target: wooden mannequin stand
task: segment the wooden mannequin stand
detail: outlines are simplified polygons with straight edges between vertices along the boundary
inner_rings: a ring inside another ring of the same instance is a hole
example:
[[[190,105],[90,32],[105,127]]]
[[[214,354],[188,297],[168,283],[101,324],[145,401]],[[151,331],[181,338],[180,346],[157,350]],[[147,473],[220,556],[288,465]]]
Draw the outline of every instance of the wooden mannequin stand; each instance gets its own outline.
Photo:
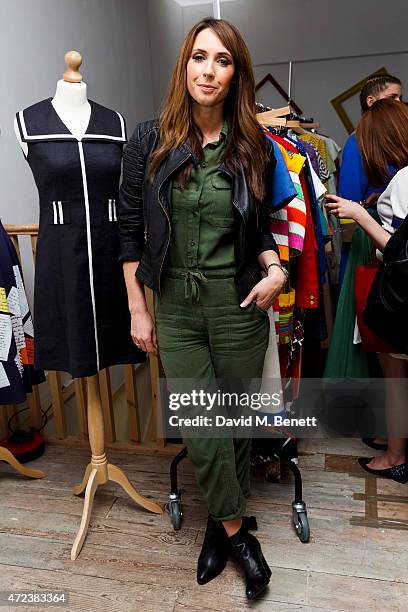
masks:
[[[118,467],[108,462],[104,449],[104,426],[98,375],[87,378],[88,397],[87,406],[89,439],[92,453],[92,458],[86,469],[82,483],[73,489],[74,495],[81,495],[85,490],[85,499],[83,513],[80,527],[71,551],[71,559],[76,560],[82,548],[88,528],[95,494],[98,487],[110,481],[118,483],[136,503],[153,513],[163,514],[163,507],[156,502],[148,499],[138,493],[122,470]]]
[[[44,478],[45,474],[40,470],[28,468],[22,465],[6,447],[0,447],[0,461],[4,461],[10,465],[18,472],[24,476],[37,479]]]

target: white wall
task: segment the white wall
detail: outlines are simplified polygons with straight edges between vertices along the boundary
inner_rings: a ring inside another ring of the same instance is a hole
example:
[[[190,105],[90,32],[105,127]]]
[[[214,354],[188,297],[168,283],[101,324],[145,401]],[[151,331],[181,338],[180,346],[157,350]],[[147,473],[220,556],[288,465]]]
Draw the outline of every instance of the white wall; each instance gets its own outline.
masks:
[[[0,100],[0,215],[4,223],[30,223],[38,221],[37,195],[31,173],[16,143],[12,127],[14,112],[54,93],[56,81],[64,72],[63,55],[68,48],[78,48],[84,55],[83,74],[89,88],[90,97],[123,113],[127,120],[129,133],[137,121],[153,116],[158,110],[166,91],[182,38],[191,25],[204,16],[212,14],[212,2],[183,8],[174,0],[34,0],[0,0],[0,22],[3,26],[0,41],[1,58],[7,57],[2,66],[2,94]],[[341,145],[347,135],[330,103],[332,98],[370,72],[384,65],[388,70],[408,80],[406,29],[408,17],[408,1],[394,0],[392,4],[384,0],[342,0],[230,0],[221,4],[222,16],[236,24],[244,36],[251,51],[257,80],[270,71],[286,88],[288,77],[288,60],[294,60],[293,97],[305,112],[321,122],[323,131],[333,135]],[[272,105],[282,102],[271,89],[266,88],[257,97]],[[350,110],[356,116],[355,104]]]
[[[237,25],[248,44],[255,64],[284,62],[289,59],[300,60],[349,56],[358,56],[371,53],[378,54],[394,51],[408,51],[406,32],[408,9],[407,0],[325,0],[240,0],[224,2],[221,1],[221,16]],[[184,8],[184,25],[187,30],[203,16],[212,15],[212,3]]]
[[[307,115],[313,116],[322,124],[322,129],[343,144],[347,134],[329,101],[379,67],[385,66],[391,74],[395,73],[408,84],[408,42],[406,34],[408,19],[408,4],[407,0],[367,0],[238,0],[225,2],[221,1],[221,16],[235,24],[244,36],[250,50],[257,81],[270,71],[287,90],[289,60],[294,60],[293,98]],[[153,59],[153,77],[154,101],[156,110],[164,95],[183,35],[201,18],[212,14],[212,2],[181,8],[175,0],[166,0],[166,11],[160,13],[161,0],[152,0],[155,5],[154,22],[150,13],[151,46],[160,50]],[[283,101],[270,89],[265,88],[258,96],[259,100],[274,105]],[[359,116],[356,100],[349,110],[355,117]],[[173,14],[169,8],[173,1]]]
[[[54,94],[56,83],[65,70],[64,55],[68,49],[78,49],[83,55],[84,62],[81,69],[91,99],[124,113],[130,133],[136,122],[152,117],[153,105],[149,38],[147,24],[147,0],[0,0],[0,21],[2,28],[0,39],[0,55],[3,59],[0,105],[0,217],[4,223],[20,224],[38,222],[37,194],[31,172],[16,141],[13,129],[13,118],[16,111]]]
[[[330,102],[333,98],[376,70],[384,66],[390,74],[395,74],[406,84],[405,91],[408,95],[408,53],[311,61],[293,63],[293,98],[307,117],[314,117],[321,125],[320,131],[331,136],[342,146],[348,134]],[[255,76],[258,83],[268,73],[273,74],[276,79],[287,91],[288,85],[288,66],[286,63],[255,66]],[[267,84],[258,92],[257,100],[273,107],[279,107],[286,102],[271,85]],[[360,106],[357,96],[343,106],[356,126],[360,116]]]
[[[167,91],[168,82],[173,70],[174,66],[184,34],[184,26],[183,9],[173,0],[148,0],[148,11],[151,57],[152,63],[153,99],[156,112],[159,110]]]

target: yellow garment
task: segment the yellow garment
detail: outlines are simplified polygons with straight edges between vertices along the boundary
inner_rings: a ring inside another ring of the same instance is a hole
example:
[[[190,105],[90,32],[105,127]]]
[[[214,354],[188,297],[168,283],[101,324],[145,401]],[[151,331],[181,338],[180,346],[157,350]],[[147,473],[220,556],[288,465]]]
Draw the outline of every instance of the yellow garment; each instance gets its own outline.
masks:
[[[300,139],[310,143],[317,149],[321,156],[327,167],[329,167],[326,143],[324,138],[314,133],[308,133],[300,135]],[[328,185],[328,181],[325,181],[324,184],[327,190]]]
[[[279,148],[281,152],[289,172],[292,171],[299,175],[305,163],[306,159],[303,155],[297,153],[293,153],[289,152],[279,143],[275,143]]]
[[[305,140],[305,141],[310,143],[318,150],[327,166],[327,150],[325,140],[320,136],[314,133],[307,133],[300,135],[301,140]]]

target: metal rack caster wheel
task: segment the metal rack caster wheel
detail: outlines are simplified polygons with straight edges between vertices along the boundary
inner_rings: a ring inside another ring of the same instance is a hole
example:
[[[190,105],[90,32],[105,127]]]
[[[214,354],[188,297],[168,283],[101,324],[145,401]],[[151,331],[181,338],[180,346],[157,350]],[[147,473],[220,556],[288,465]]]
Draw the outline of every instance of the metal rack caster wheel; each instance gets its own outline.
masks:
[[[180,530],[182,521],[183,514],[182,512],[181,495],[170,494],[169,499],[169,510],[170,520],[174,530]]]
[[[305,543],[309,542],[310,538],[310,527],[305,505],[303,502],[299,503],[292,503],[292,512],[293,522],[297,535],[301,542]]]
[[[302,512],[297,514],[297,520],[295,526],[296,532],[301,542],[305,543],[309,542],[310,538],[310,527],[308,519],[306,512]]]

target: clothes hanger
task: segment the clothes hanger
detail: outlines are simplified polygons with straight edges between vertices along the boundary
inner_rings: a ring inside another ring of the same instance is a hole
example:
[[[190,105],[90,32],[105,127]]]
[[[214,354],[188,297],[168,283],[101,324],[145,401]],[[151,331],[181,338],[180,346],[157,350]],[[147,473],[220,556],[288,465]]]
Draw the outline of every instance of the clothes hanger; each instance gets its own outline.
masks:
[[[299,135],[306,134],[306,130],[304,130],[300,121],[298,120],[289,120],[285,123],[287,127],[292,129],[293,131]]]
[[[285,116],[291,113],[290,106],[286,106],[281,108],[276,109],[272,109],[268,111],[256,114],[256,117],[259,123],[264,126],[281,127],[286,127],[287,123]]]
[[[256,117],[259,123],[263,126],[268,127],[268,126],[275,127],[286,127],[287,123],[286,119],[282,118],[270,118],[262,116],[265,115],[269,114],[267,113],[260,113],[256,115]]]

